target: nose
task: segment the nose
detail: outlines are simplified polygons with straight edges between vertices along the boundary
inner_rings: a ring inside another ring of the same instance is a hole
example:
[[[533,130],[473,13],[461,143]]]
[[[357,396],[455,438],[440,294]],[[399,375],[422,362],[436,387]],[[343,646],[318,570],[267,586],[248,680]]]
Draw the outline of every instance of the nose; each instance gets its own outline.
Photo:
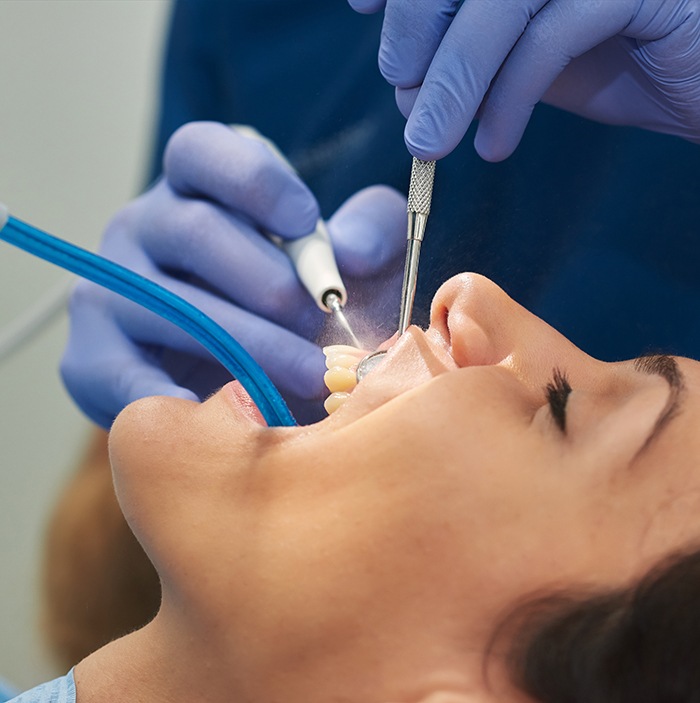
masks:
[[[542,376],[551,374],[552,368],[589,358],[553,328],[510,298],[497,284],[478,274],[468,273],[454,277],[441,286],[434,298],[431,310],[431,326],[440,332],[449,346],[453,358],[458,366],[504,365],[512,369],[527,385],[540,383]]]

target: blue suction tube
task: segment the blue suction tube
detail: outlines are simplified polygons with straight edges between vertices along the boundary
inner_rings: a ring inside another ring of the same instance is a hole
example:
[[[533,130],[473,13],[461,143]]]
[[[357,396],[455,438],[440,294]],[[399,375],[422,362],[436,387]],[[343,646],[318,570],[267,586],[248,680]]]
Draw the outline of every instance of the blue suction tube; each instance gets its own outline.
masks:
[[[51,235],[9,215],[6,207],[0,204],[0,238],[27,252],[87,279],[135,302],[176,325],[199,342],[241,383],[270,426],[293,426],[297,424],[280,393],[262,369],[236,340],[219,325],[187,301],[140,275],[102,257]]]

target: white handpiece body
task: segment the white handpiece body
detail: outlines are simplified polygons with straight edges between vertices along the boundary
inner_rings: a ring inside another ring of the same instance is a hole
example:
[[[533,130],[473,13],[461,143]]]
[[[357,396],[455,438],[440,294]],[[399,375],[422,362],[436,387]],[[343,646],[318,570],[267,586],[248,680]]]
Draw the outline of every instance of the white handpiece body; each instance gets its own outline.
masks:
[[[347,298],[347,292],[339,273],[328,232],[324,221],[320,218],[313,233],[291,240],[286,240],[271,234],[271,239],[287,253],[294,265],[300,280],[320,308],[325,312],[332,312],[325,300],[328,292],[337,292],[341,305],[345,305]],[[294,168],[273,142],[248,125],[231,125],[234,129],[244,136],[263,142],[293,172]]]

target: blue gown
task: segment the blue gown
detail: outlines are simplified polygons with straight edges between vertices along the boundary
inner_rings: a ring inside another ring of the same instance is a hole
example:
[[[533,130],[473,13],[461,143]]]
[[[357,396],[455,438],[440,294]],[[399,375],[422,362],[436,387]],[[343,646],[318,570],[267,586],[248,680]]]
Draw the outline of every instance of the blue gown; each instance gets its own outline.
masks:
[[[66,675],[47,682],[9,699],[8,703],[76,703],[76,689],[73,671],[72,668]],[[3,701],[8,699],[0,698]]]
[[[606,360],[629,358],[645,351],[662,351],[700,358],[700,326],[693,323],[700,315],[700,231],[700,148],[680,139],[636,129],[604,126],[540,104],[517,152],[505,162],[492,165],[481,160],[472,148],[473,127],[458,150],[438,163],[433,205],[421,262],[417,322],[425,323],[431,297],[440,283],[453,274],[468,269],[488,275],[520,302],[555,326],[588,353]],[[326,217],[358,189],[376,183],[387,183],[406,193],[411,160],[402,141],[404,121],[395,106],[393,92],[380,75],[376,60],[382,17],[355,14],[344,0],[178,0],[174,5],[164,67],[157,147],[151,176],[157,175],[165,141],[181,123],[202,119],[253,124],[287,154],[317,196]]]

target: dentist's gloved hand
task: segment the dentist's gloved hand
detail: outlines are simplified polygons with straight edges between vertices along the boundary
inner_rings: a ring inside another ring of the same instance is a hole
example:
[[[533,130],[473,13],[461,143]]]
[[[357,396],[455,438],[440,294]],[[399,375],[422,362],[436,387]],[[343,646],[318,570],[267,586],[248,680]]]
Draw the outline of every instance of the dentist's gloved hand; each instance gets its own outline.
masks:
[[[474,147],[486,160],[499,161],[512,154],[520,141],[534,106],[539,100],[604,123],[638,126],[700,142],[700,2],[696,0],[398,0],[349,0],[352,7],[361,12],[386,11],[378,62],[383,75],[396,89],[397,104],[408,120],[404,136],[410,153],[427,161],[447,155],[458,145],[475,116],[480,117]]]
[[[309,189],[261,142],[249,139],[219,123],[190,123],[174,134],[165,153],[163,179],[117,214],[105,232],[100,253],[166,287],[198,307],[225,328],[251,353],[285,397],[298,421],[309,421],[322,415],[324,357],[315,340],[328,320],[299,282],[289,258],[261,234],[261,228],[290,239],[313,231],[320,211]],[[199,400],[231,379],[226,371],[199,344],[175,326],[131,302],[85,280],[78,285],[70,303],[70,335],[61,368],[65,384],[78,405],[94,421],[106,428],[126,404],[147,395],[167,395]],[[349,298],[346,311],[351,318],[359,316],[380,337],[389,336],[395,328],[405,242],[405,199],[394,190],[378,186],[360,192],[346,202],[327,223]],[[330,333],[330,341],[346,343],[340,332]]]

